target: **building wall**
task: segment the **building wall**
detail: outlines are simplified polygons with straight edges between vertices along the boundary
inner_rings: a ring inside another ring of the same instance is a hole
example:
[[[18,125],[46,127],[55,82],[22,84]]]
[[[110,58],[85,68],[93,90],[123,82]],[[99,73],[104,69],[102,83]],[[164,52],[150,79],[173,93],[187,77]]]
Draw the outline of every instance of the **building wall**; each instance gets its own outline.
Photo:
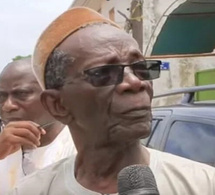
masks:
[[[102,0],[74,0],[70,7],[79,6],[83,6],[91,8],[97,11],[99,11],[101,7],[101,4]]]
[[[122,27],[124,27],[125,22],[125,18],[121,15],[118,12],[118,10],[122,12],[124,14],[129,18],[130,13],[128,9],[130,8],[130,4],[131,0],[125,0],[121,1],[113,0],[106,1],[108,0],[102,0],[101,6],[102,4],[101,11],[101,12],[104,16],[109,17],[109,14],[110,10],[114,9],[115,20],[114,21],[120,25]]]
[[[195,73],[200,70],[211,69],[215,68],[215,55],[210,57],[193,57],[175,58],[159,59],[170,64],[170,69],[161,71],[161,77],[154,81],[154,87],[155,95],[158,94],[164,93],[169,90],[183,87],[194,86],[195,84]],[[143,35],[144,39],[143,46],[143,53],[147,56],[149,56],[153,43],[156,39],[157,35],[158,35],[163,24],[165,21],[165,16],[164,19],[161,19],[165,12],[170,6],[171,8],[165,14],[171,13],[178,5],[186,1],[180,0],[173,4],[176,0],[144,0],[143,9],[143,29],[144,33]],[[181,97],[181,95],[177,96],[170,96],[166,98],[162,98],[156,99],[153,102],[154,105],[163,105],[168,104],[175,103],[179,101]]]
[[[130,8],[130,4],[132,0],[94,0],[76,0],[72,3],[71,7],[78,6],[85,6],[94,9],[99,12],[106,17],[110,18],[109,17],[109,14],[112,9],[114,10],[114,16],[115,20],[113,20],[124,28],[125,18],[118,13],[118,10],[122,12],[124,14],[129,18],[130,12],[126,9]]]
[[[181,58],[177,58],[159,59],[170,64],[170,70],[161,70],[161,77],[153,82],[154,86],[155,95],[163,93],[172,89],[183,87],[194,86],[195,84],[195,78],[194,76],[196,71],[207,69],[215,68],[215,57],[203,57]],[[165,20],[166,19],[161,17],[165,14],[171,13],[176,7],[186,0],[180,0],[176,2],[175,0],[144,0],[143,7],[143,53],[145,56],[149,56],[152,48],[153,43],[156,39]],[[130,14],[129,10],[130,6],[132,0],[90,0],[99,3],[100,9],[96,4],[95,9],[105,16],[109,17],[110,11],[114,9],[114,19],[117,23],[123,27],[125,24],[125,18],[116,11],[119,10],[123,13],[129,18]],[[156,99],[153,101],[153,105],[164,105],[174,103],[178,101],[182,96],[168,96],[170,97]]]

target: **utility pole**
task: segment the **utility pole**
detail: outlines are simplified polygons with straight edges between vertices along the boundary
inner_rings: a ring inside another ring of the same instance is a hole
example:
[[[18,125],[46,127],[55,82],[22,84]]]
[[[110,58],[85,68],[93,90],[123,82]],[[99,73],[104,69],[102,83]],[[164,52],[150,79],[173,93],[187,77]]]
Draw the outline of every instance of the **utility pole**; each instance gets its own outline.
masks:
[[[125,19],[125,21],[124,30],[128,33],[132,32],[132,35],[134,39],[138,42],[139,47],[142,53],[143,47],[143,18],[142,14],[143,0],[132,0],[130,8],[129,7],[130,13],[130,17],[128,18],[125,14],[118,10],[117,10],[120,15],[122,15]]]
[[[141,51],[142,53],[143,47],[143,18],[142,14],[143,14],[142,10],[143,0],[132,0],[131,4],[130,13],[130,20],[129,18],[131,25],[132,35],[134,39],[138,42]]]

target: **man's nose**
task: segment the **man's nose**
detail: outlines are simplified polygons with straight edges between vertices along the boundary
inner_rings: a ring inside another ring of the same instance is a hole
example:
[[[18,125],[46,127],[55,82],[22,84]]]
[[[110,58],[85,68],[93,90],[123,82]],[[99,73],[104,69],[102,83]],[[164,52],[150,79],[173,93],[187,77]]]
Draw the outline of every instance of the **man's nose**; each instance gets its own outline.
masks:
[[[116,88],[119,93],[123,93],[125,91],[131,91],[136,93],[140,91],[143,87],[143,82],[145,82],[141,80],[132,72],[134,71],[129,68],[130,67],[125,67],[124,72],[123,79],[122,83],[118,84]]]
[[[14,101],[14,99],[9,96],[2,105],[1,110],[5,112],[12,112],[10,111],[17,110],[18,109],[18,105],[16,101]]]

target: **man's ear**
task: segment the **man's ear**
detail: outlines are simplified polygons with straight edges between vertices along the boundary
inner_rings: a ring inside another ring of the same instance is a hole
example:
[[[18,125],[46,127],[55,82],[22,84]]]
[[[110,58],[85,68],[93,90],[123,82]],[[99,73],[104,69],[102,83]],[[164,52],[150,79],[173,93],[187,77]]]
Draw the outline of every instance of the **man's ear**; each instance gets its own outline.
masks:
[[[43,91],[41,95],[41,102],[42,104],[49,113],[56,119],[61,122],[65,124],[67,124],[71,121],[72,117],[67,109],[62,105],[61,100],[60,91],[53,89],[49,89],[44,91]]]

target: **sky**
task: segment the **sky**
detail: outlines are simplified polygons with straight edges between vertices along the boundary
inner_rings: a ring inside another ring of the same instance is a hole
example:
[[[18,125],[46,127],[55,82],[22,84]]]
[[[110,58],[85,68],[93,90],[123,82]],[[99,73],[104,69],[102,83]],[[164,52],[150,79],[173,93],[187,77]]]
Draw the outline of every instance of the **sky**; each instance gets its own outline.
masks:
[[[42,32],[49,24],[52,21],[59,15],[63,12],[69,8],[73,1],[74,0],[0,0],[0,71],[15,57],[19,55],[23,56],[27,56],[33,53],[33,49],[35,45],[37,40]]]

